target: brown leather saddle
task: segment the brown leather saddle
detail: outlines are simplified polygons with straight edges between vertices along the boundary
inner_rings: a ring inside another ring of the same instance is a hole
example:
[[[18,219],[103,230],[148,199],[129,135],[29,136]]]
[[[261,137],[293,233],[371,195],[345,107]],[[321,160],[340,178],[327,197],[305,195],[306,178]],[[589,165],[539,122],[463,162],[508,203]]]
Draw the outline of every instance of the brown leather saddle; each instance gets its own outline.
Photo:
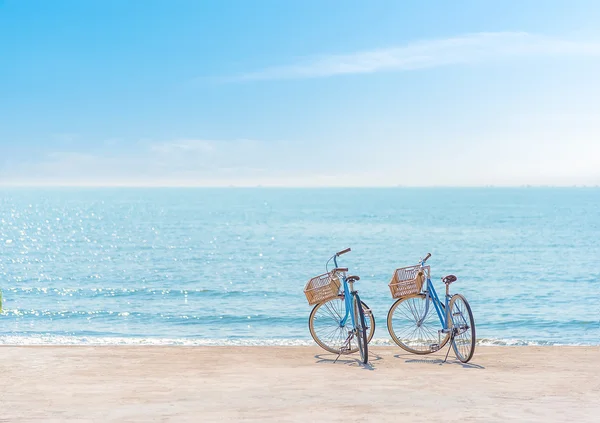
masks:
[[[454,275],[448,275],[444,277],[443,276],[442,280],[444,283],[449,285],[457,280],[457,277]]]

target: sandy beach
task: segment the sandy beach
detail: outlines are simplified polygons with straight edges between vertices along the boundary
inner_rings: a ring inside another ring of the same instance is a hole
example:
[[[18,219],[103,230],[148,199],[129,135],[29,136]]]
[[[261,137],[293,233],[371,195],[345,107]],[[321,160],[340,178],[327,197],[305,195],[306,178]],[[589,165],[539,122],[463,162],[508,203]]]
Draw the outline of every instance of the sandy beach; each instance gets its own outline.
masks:
[[[540,421],[597,421],[600,414],[600,347],[479,347],[471,364],[464,365],[456,361],[451,353],[448,363],[441,364],[444,355],[414,356],[392,347],[373,347],[370,365],[361,366],[354,356],[346,356],[334,363],[335,357],[315,347],[21,347],[5,346],[0,349],[3,387],[0,394],[1,422],[50,421],[104,422],[109,421],[287,421]]]

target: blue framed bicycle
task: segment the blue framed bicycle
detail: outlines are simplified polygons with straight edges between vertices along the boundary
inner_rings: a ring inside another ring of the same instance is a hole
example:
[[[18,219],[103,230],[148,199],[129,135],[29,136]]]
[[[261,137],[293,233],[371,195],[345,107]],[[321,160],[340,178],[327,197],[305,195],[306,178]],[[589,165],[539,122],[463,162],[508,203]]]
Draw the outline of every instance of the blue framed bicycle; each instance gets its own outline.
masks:
[[[361,360],[365,365],[368,361],[368,344],[372,338],[375,330],[375,322],[372,312],[365,303],[361,301],[358,292],[354,288],[354,283],[361,279],[357,276],[348,275],[348,268],[338,267],[337,259],[342,255],[352,250],[348,248],[333,255],[326,263],[326,273],[310,279],[305,287],[304,292],[310,305],[315,305],[309,316],[309,330],[312,337],[317,344],[325,350],[338,355],[360,352]],[[334,267],[330,272],[327,266],[333,259]]]
[[[468,362],[474,355],[476,336],[473,315],[469,304],[463,295],[459,294],[450,295],[449,290],[450,285],[457,280],[456,276],[449,275],[442,278],[446,288],[445,297],[443,303],[439,298],[430,277],[430,267],[425,265],[426,261],[432,256],[430,252],[418,265],[397,269],[389,285],[393,297],[399,299],[390,307],[387,320],[388,330],[395,343],[408,352],[416,354],[428,354],[440,350],[450,341],[457,358],[464,363]]]

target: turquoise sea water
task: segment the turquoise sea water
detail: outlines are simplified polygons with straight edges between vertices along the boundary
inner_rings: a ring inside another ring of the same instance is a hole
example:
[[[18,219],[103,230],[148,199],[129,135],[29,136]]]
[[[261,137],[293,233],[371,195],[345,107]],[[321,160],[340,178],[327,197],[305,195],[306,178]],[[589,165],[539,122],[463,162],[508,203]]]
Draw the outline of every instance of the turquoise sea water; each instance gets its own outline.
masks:
[[[356,284],[364,301],[373,309],[377,325],[374,343],[387,344],[386,313],[393,302],[387,285],[395,268],[410,265],[430,251],[433,255],[429,261],[438,291],[443,292],[439,277],[451,272],[460,278],[451,288],[464,294],[472,305],[480,344],[600,344],[600,188],[451,189],[230,189],[0,189],[0,285],[4,298],[4,312],[0,317],[0,343],[213,344],[311,344],[307,321],[310,310],[302,291],[307,279],[325,271],[325,262],[334,252],[350,246],[354,250],[339,261],[363,278]]]

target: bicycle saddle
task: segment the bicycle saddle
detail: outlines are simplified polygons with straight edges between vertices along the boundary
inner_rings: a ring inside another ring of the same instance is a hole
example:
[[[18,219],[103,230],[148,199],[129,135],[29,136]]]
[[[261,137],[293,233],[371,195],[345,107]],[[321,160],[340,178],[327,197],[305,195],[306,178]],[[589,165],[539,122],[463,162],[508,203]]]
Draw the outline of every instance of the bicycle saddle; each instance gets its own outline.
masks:
[[[454,275],[448,275],[443,278],[442,279],[444,283],[449,284],[450,284],[456,281],[457,279],[458,278]]]
[[[347,279],[349,281],[359,281],[360,279],[360,277],[358,276],[348,276]]]

